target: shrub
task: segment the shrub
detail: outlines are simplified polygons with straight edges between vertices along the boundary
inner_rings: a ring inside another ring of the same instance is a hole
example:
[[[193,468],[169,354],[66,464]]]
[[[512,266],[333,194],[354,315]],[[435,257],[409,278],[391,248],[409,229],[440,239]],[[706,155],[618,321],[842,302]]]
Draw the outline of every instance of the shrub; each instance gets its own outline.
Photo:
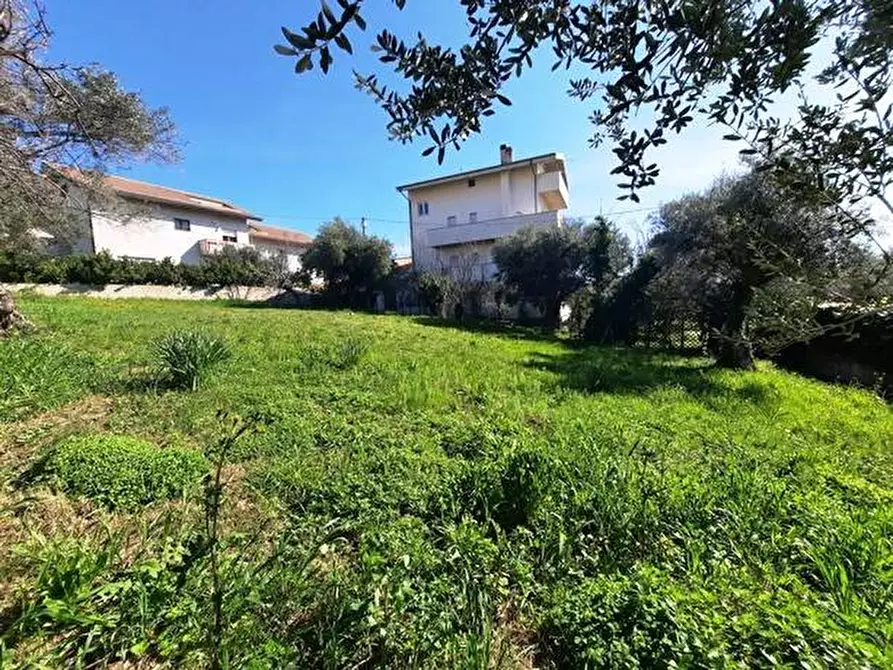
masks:
[[[435,316],[444,316],[447,303],[455,292],[455,283],[450,275],[442,273],[425,273],[420,274],[417,279],[419,296],[422,308],[428,313]]]
[[[157,262],[114,258],[105,251],[94,255],[50,256],[34,253],[0,252],[0,282],[71,283],[80,283],[92,285],[125,284],[183,285],[197,287],[246,285],[251,286],[281,286],[289,283],[289,273],[282,257],[268,258],[253,248],[227,248],[219,253],[204,257],[199,265],[175,264],[169,257]]]
[[[161,500],[179,497],[198,483],[208,470],[207,461],[198,451],[182,448],[159,448],[149,442],[131,437],[111,435],[91,435],[67,439],[58,445],[48,459],[47,469],[68,493],[85,496],[110,507],[131,508]]]
[[[161,375],[172,388],[196,391],[200,383],[214,366],[230,357],[230,352],[225,342],[215,335],[201,331],[189,330],[174,330],[156,342],[156,361]]]

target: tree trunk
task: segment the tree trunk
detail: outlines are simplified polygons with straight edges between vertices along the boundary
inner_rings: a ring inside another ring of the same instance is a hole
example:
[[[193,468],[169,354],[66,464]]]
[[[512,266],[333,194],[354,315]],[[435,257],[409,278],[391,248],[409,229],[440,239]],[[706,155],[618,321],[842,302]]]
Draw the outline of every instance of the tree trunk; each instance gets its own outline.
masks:
[[[17,309],[11,292],[1,287],[0,288],[0,336],[11,334],[16,330],[21,330],[29,328],[30,324],[25,318]]]
[[[755,364],[752,345],[746,336],[746,318],[743,305],[736,305],[731,309],[719,330],[712,335],[709,348],[715,357],[718,367],[747,370],[755,370]]]
[[[752,345],[747,336],[746,312],[753,295],[752,285],[741,281],[733,287],[726,298],[715,306],[715,310],[708,322],[710,333],[707,344],[708,352],[715,357],[717,366],[731,369],[754,370],[755,365]]]
[[[561,305],[562,303],[561,298],[547,301],[544,311],[543,318],[543,328],[548,331],[553,332],[561,326]]]
[[[755,368],[752,346],[748,341],[741,339],[734,339],[721,336],[718,339],[715,352],[716,362],[719,367],[747,370],[754,370]]]

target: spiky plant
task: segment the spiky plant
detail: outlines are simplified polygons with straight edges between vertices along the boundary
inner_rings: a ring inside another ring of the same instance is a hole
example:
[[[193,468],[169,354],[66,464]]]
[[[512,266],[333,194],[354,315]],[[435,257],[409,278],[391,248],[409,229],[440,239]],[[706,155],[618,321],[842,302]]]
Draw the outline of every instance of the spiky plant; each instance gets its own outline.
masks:
[[[230,352],[224,340],[213,334],[197,330],[176,330],[169,333],[156,342],[155,349],[156,362],[163,378],[174,388],[194,391],[198,389],[201,381],[214,366],[229,358]]]

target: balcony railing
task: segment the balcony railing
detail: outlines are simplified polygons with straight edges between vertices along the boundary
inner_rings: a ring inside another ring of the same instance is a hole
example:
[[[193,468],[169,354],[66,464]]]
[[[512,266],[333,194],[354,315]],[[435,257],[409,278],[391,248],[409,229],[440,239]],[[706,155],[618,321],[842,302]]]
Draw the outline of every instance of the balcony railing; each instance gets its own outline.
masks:
[[[441,247],[499,239],[507,236],[526,226],[535,226],[542,227],[559,225],[562,219],[560,211],[549,211],[534,214],[520,215],[441,227],[428,230],[428,242],[430,247]]]
[[[201,254],[206,256],[215,254],[227,247],[241,248],[242,247],[251,246],[242,243],[218,240],[214,239],[205,239],[199,241],[199,250]]]

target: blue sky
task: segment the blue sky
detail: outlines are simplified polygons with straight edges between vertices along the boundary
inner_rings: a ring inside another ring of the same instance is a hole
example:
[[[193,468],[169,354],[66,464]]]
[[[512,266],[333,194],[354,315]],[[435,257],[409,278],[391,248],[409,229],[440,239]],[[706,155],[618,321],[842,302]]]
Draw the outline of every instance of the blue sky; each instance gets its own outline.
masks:
[[[401,145],[387,139],[384,114],[368,97],[352,88],[351,67],[367,73],[379,68],[367,45],[386,17],[393,31],[409,39],[420,29],[432,38],[454,43],[463,36],[463,15],[457,2],[410,1],[402,14],[383,0],[371,4],[367,34],[352,33],[356,57],[340,56],[327,77],[317,70],[297,77],[291,60],[273,54],[272,45],[281,40],[280,25],[297,28],[317,11],[316,0],[158,0],[146,2],[48,0],[49,21],[55,33],[50,56],[71,63],[96,62],[117,73],[126,88],[138,90],[150,105],[169,107],[183,143],[182,161],[174,165],[136,165],[121,174],[229,199],[263,216],[268,223],[313,233],[322,222],[338,215],[358,223],[361,216],[369,217],[369,232],[390,238],[398,253],[408,253],[407,205],[395,185],[498,162],[498,145],[512,143],[517,158],[556,150],[567,155],[572,215],[588,216],[603,213],[611,216],[637,240],[647,231],[649,209],[682,193],[703,188],[720,172],[737,168],[736,147],[721,140],[721,130],[699,125],[655,154],[662,171],[658,185],[642,194],[642,203],[618,202],[610,146],[588,149],[590,107],[566,97],[567,77],[551,72],[547,58],[506,91],[515,103],[484,122],[483,132],[449,155],[442,166],[420,155],[426,144]]]

